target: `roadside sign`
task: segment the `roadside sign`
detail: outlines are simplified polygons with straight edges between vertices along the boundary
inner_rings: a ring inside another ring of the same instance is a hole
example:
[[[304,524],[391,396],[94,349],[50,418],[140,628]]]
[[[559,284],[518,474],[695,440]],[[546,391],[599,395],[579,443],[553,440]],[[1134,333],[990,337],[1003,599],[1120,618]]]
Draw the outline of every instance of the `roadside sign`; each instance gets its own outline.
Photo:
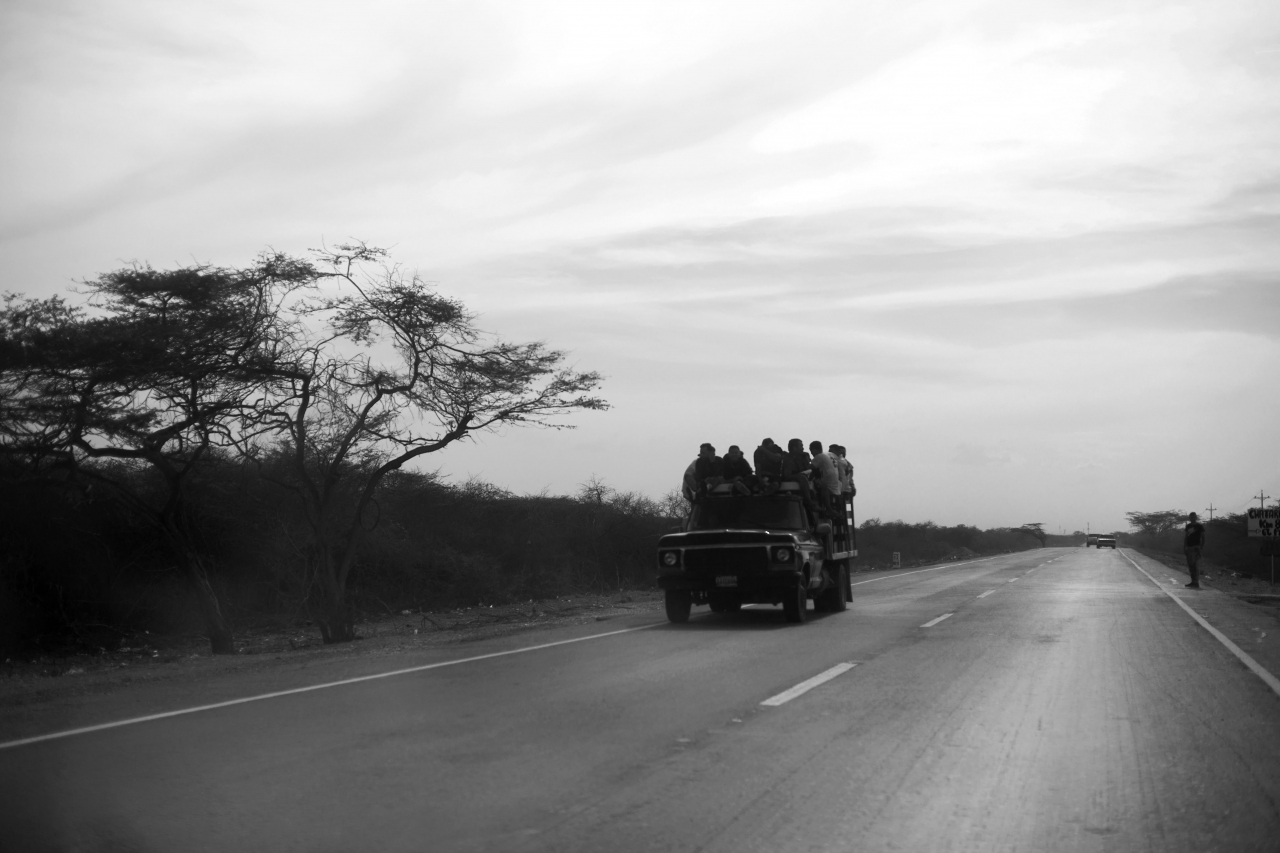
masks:
[[[892,567],[896,569],[901,567],[901,559],[900,552],[892,552]]]
[[[1249,508],[1247,516],[1247,533],[1249,537],[1274,538],[1280,538],[1280,507],[1273,507],[1269,508]]]

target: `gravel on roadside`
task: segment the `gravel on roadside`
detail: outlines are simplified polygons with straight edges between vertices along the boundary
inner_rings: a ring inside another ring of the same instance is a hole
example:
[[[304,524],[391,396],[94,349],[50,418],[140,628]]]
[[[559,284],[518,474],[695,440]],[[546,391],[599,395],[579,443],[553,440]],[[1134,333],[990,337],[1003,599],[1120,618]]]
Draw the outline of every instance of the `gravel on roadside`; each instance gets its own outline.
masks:
[[[132,685],[158,682],[194,682],[227,674],[256,672],[276,666],[341,657],[393,655],[402,651],[466,643],[560,625],[603,621],[625,614],[663,611],[661,592],[654,590],[632,590],[605,595],[585,594],[511,604],[471,607],[440,611],[407,610],[356,623],[358,641],[325,646],[310,624],[246,626],[236,633],[237,655],[212,655],[203,636],[166,637],[144,633],[135,635],[115,649],[89,652],[12,654],[0,664],[0,707],[55,701],[60,697],[112,693]]]

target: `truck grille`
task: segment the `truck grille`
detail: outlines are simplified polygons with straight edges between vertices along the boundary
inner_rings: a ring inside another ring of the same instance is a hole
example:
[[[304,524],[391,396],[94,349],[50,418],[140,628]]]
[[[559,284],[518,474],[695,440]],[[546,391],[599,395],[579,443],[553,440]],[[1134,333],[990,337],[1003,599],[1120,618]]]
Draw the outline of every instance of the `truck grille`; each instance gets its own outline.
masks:
[[[758,572],[766,570],[769,564],[767,547],[743,547],[741,548],[715,548],[689,549],[684,552],[684,564],[687,573],[701,575],[735,574],[742,572]]]

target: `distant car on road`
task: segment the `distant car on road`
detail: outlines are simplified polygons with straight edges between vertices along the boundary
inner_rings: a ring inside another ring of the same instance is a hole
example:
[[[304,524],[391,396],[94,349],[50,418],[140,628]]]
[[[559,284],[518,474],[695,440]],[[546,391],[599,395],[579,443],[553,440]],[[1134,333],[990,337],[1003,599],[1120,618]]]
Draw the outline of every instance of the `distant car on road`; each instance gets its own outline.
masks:
[[[1117,546],[1115,537],[1106,536],[1098,536],[1097,538],[1096,547],[1100,549],[1102,548],[1109,547],[1114,550]]]
[[[1098,534],[1088,534],[1086,540],[1086,547],[1091,547],[1096,546],[1098,538]]]

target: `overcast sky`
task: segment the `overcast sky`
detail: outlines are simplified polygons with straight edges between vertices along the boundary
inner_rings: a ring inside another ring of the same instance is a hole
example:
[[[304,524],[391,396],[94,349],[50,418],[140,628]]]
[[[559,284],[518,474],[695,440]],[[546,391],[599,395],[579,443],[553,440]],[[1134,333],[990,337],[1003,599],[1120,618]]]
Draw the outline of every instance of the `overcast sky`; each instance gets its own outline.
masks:
[[[45,296],[124,262],[246,264],[266,246],[292,252],[354,236],[383,247],[480,313],[482,326],[511,339],[543,339],[605,376],[612,411],[575,415],[575,432],[513,430],[438,454],[430,463],[456,479],[474,475],[519,492],[570,493],[589,478],[656,496],[674,487],[702,441],[753,449],[763,436],[845,443],[857,470],[859,518],[1097,530],[1123,528],[1125,510],[1245,508],[1260,489],[1280,498],[1280,5],[1271,0],[1174,3],[1070,0],[832,2],[236,2],[8,0],[0,6],[0,242],[7,269],[1,289]]]

